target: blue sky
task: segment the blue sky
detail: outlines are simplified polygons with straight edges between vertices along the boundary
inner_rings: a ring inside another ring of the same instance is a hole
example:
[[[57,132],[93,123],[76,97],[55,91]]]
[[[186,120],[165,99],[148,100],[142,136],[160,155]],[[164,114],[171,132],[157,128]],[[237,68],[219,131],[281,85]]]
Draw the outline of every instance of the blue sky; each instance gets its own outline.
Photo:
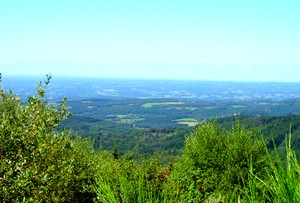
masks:
[[[295,81],[300,82],[300,1],[296,0],[165,0],[88,0],[84,1],[72,0],[0,0],[0,71],[4,74],[45,74],[50,72],[54,75],[75,75],[101,77],[152,78],[215,80],[272,81]]]

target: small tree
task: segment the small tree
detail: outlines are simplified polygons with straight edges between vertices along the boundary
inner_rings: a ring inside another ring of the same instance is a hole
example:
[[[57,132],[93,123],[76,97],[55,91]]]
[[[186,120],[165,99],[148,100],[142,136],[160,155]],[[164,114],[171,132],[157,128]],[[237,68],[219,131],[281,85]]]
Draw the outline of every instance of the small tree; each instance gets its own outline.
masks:
[[[45,90],[52,77],[48,74],[44,83],[40,82],[37,87],[37,96],[33,96],[29,97],[27,103],[23,105],[21,99],[15,96],[12,92],[5,92],[0,86],[0,164],[0,199],[4,202],[64,202],[69,201],[76,202],[83,202],[85,198],[92,199],[90,192],[89,185],[93,175],[95,167],[93,167],[93,148],[91,143],[86,140],[79,139],[71,140],[68,132],[64,131],[58,132],[54,130],[62,120],[69,118],[70,114],[67,110],[65,98],[58,107],[46,104],[45,99]]]
[[[184,180],[181,185],[184,185],[183,189],[187,193],[193,192],[192,197],[194,195],[203,200],[214,193],[223,192],[229,192],[235,188],[243,188],[247,181],[251,162],[253,167],[252,170],[257,174],[262,174],[266,168],[266,153],[264,141],[261,137],[256,135],[253,131],[246,130],[240,126],[239,122],[228,132],[220,129],[216,123],[212,122],[204,122],[196,128],[196,131],[186,138],[184,150],[184,164],[180,164],[179,166],[184,173],[185,177],[180,177],[179,173],[180,181]]]

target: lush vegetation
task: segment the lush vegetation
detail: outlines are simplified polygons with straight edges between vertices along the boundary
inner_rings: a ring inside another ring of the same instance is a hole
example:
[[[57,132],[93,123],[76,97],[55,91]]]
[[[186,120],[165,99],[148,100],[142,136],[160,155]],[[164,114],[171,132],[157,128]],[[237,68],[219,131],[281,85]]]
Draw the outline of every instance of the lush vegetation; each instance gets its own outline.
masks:
[[[137,157],[144,157],[159,153],[164,155],[165,160],[175,155],[181,155],[184,144],[185,137],[193,131],[196,127],[178,127],[160,128],[131,129],[123,128],[121,123],[119,127],[116,127],[106,124],[100,121],[96,121],[85,118],[81,118],[75,115],[70,118],[60,126],[61,129],[65,128],[72,129],[73,134],[78,134],[83,137],[89,138],[94,141],[94,148],[97,150],[110,150],[117,148],[120,153],[123,154],[130,150]],[[285,142],[284,138],[287,133],[289,133],[289,126],[291,126],[291,131],[294,136],[292,138],[292,147],[298,156],[300,155],[300,115],[278,116],[279,117],[270,116],[245,116],[242,115],[234,117],[219,118],[215,120],[220,127],[230,130],[238,118],[242,126],[249,130],[254,130],[257,134],[261,133],[264,137],[269,149],[274,149],[274,142],[278,148],[278,150],[282,155],[285,154]],[[181,121],[191,122],[195,120],[182,119]]]
[[[70,115],[65,108],[66,100],[63,100],[59,108],[54,107],[47,105],[44,99],[45,87],[41,83],[38,85],[37,96],[29,97],[26,105],[22,105],[21,100],[10,92],[5,92],[0,88],[0,148],[0,160],[1,164],[0,171],[0,196],[1,202],[64,202],[68,201],[77,202],[81,202],[86,199],[93,199],[93,194],[91,184],[98,163],[93,153],[93,147],[89,141],[82,139],[70,139],[70,133],[65,131],[57,132],[54,129],[59,123]],[[45,82],[45,85],[49,84],[50,76]]]
[[[234,125],[237,115],[241,124],[247,129],[252,129],[256,130],[264,135],[268,144],[271,149],[273,144],[272,135],[281,153],[284,153],[285,144],[284,137],[288,131],[291,124],[292,130],[293,135],[292,146],[300,156],[300,145],[297,144],[300,136],[300,122],[299,115],[292,115],[291,112],[295,113],[299,112],[300,103],[296,100],[284,101],[275,101],[271,100],[261,101],[256,100],[234,101],[229,100],[215,101],[175,100],[177,99],[120,99],[114,100],[108,99],[102,100],[86,100],[72,101],[68,102],[68,107],[73,116],[61,123],[60,129],[70,129],[73,133],[93,140],[95,149],[100,150],[111,150],[117,147],[120,153],[125,153],[129,150],[139,157],[148,156],[157,153],[162,153],[168,156],[181,155],[184,144],[185,136],[193,131],[194,125],[206,119],[208,120],[217,119],[217,123],[228,130]],[[152,104],[147,108],[142,106]]]
[[[23,103],[17,96],[0,88],[0,202],[172,202],[296,202],[300,197],[300,168],[295,152],[291,147],[296,145],[297,139],[291,137],[292,131],[296,133],[298,117],[294,115],[287,123],[293,119],[295,125],[290,128],[290,133],[285,133],[289,127],[289,123],[281,132],[286,134],[285,139],[273,140],[279,147],[269,142],[269,134],[263,137],[263,133],[271,133],[270,126],[260,123],[257,128],[253,129],[256,120],[252,120],[248,117],[242,117],[233,121],[229,119],[220,121],[202,122],[184,137],[182,142],[181,153],[174,153],[172,158],[165,159],[171,153],[161,153],[145,158],[136,159],[136,152],[124,151],[120,153],[121,142],[110,151],[100,150],[94,150],[92,140],[79,137],[57,126],[71,115],[67,110],[65,98],[60,105],[48,105],[44,95],[51,77],[49,75],[44,84],[40,83],[37,88],[37,95],[29,97],[27,102]],[[151,138],[163,141],[163,133],[176,137],[176,129],[163,130],[153,129],[143,129],[145,140],[148,132],[150,137],[143,142],[150,142]],[[272,118],[274,123],[279,122],[281,118]]]

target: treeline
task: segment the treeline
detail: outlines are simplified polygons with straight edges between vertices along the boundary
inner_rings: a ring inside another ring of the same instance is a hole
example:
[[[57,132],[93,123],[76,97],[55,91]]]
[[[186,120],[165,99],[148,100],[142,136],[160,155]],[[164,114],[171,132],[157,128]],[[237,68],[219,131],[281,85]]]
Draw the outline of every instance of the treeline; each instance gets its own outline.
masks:
[[[47,77],[44,85],[39,83],[36,96],[31,96],[25,104],[11,92],[7,92],[0,88],[0,196],[1,202],[296,202],[300,197],[299,165],[294,152],[291,148],[292,140],[290,132],[285,139],[285,163],[276,150],[270,151],[260,131],[249,129],[242,124],[243,118],[234,122],[229,128],[222,127],[216,122],[204,122],[200,124],[185,138],[182,150],[182,155],[177,157],[167,164],[162,164],[163,155],[152,156],[141,160],[135,160],[131,152],[120,154],[117,149],[111,152],[103,150],[95,151],[91,140],[72,136],[70,132],[63,130],[56,130],[59,123],[70,116],[67,110],[65,100],[58,106],[48,105],[45,99],[45,89],[51,77]],[[148,132],[153,136],[164,132],[153,130]]]

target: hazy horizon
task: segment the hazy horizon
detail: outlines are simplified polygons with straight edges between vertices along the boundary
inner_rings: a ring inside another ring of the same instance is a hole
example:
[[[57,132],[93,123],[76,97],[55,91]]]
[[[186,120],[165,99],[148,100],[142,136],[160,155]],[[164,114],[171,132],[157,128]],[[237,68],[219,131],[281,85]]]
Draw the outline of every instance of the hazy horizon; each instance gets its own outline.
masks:
[[[181,1],[177,0],[129,1],[114,0],[108,1],[43,1],[34,0],[30,1],[13,0],[0,2],[0,68],[3,75],[44,75],[49,72],[54,76],[75,76],[109,78],[151,79],[219,81],[300,82],[300,29],[298,21],[300,17],[300,1],[291,0],[281,1],[222,0],[218,1],[192,0]]]
[[[82,79],[87,80],[89,79],[102,81],[101,80],[123,81],[121,80],[128,81],[168,81],[199,82],[210,82],[231,83],[300,83],[300,81],[296,81],[266,80],[238,80],[218,79],[220,80],[214,79],[207,79],[179,78],[150,78],[144,77],[146,78],[138,77],[117,77],[95,76],[91,76],[69,75],[54,75],[50,73],[46,73],[51,75],[52,77],[52,83],[56,81],[56,80],[75,79]],[[13,78],[21,78],[25,80],[35,79],[35,82],[43,81],[46,77],[46,74],[2,74],[2,82],[6,82],[4,81],[7,76],[10,80]]]

